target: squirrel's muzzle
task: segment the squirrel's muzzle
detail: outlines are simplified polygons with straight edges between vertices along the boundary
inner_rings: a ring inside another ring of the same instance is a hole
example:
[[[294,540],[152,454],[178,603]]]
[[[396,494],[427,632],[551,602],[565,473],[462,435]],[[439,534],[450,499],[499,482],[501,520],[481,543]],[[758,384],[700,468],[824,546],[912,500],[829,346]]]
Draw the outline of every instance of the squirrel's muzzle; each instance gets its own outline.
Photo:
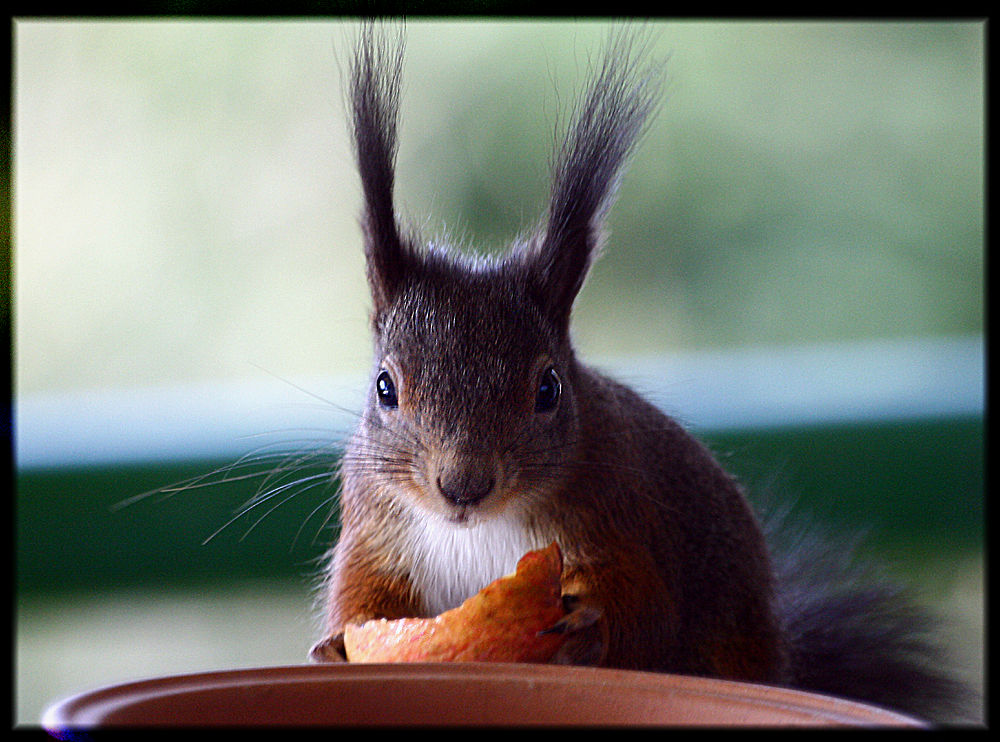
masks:
[[[455,461],[442,464],[439,469],[436,484],[439,492],[446,501],[455,505],[473,505],[483,500],[494,491],[497,479],[495,469],[491,463],[476,461]]]

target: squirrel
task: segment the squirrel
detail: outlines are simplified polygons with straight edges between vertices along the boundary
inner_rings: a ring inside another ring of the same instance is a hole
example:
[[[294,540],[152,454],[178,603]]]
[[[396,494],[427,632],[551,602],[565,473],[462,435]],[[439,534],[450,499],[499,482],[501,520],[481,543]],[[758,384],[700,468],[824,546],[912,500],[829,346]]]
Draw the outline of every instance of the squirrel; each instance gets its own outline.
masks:
[[[581,97],[553,159],[550,201],[540,226],[498,258],[475,257],[424,240],[398,218],[394,203],[394,180],[404,41],[366,22],[362,27],[350,69],[349,103],[354,147],[363,193],[362,229],[375,353],[367,401],[341,461],[340,535],[323,568],[324,637],[309,652],[313,662],[344,661],[342,627],[374,618],[428,617],[454,607],[497,577],[509,573],[524,552],[557,541],[564,555],[563,589],[567,615],[550,629],[568,635],[556,662],[698,675],[771,684],[853,698],[932,718],[956,700],[960,686],[944,672],[928,617],[890,581],[867,580],[840,541],[759,518],[737,480],[724,469],[705,445],[638,393],[580,362],[570,338],[570,309],[605,241],[604,222],[625,167],[659,102],[659,66],[647,65],[628,33],[613,34]],[[777,550],[771,526],[795,535],[791,546]]]

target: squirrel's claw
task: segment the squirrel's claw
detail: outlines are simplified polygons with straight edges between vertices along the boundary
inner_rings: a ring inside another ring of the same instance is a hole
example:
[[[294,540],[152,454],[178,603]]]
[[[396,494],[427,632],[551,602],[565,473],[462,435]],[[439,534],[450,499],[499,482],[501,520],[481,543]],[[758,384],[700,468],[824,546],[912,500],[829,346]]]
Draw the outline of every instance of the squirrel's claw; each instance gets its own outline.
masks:
[[[309,660],[318,663],[347,662],[343,633],[341,632],[321,640],[312,647],[309,652]]]
[[[569,665],[600,665],[604,654],[604,642],[601,631],[595,626],[602,617],[602,612],[600,608],[583,602],[578,595],[565,594],[562,599],[567,613],[550,627],[538,633],[543,634],[567,634],[567,639],[551,660],[552,664]]]
[[[575,595],[563,595],[563,605],[567,611],[566,615],[549,627],[540,631],[538,635],[555,634],[563,634],[576,632],[593,625],[599,620],[602,615],[600,609],[587,605],[582,605],[579,597]]]

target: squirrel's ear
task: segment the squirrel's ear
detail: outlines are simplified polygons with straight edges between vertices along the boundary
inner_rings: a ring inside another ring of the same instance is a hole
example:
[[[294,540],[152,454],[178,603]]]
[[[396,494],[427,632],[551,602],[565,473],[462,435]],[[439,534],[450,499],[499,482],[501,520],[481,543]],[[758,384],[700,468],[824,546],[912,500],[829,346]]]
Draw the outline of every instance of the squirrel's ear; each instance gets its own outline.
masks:
[[[363,225],[368,278],[377,314],[390,304],[406,276],[413,252],[401,237],[394,208],[394,173],[397,148],[397,126],[404,43],[401,30],[395,39],[389,39],[383,29],[376,29],[371,21],[362,26],[351,70],[349,103],[354,147],[364,196]]]
[[[554,157],[551,194],[546,221],[541,231],[525,245],[527,261],[537,282],[540,299],[550,315],[566,330],[573,302],[602,246],[604,239],[604,219],[614,199],[623,169],[652,112],[658,103],[661,78],[660,69],[652,65],[643,71],[636,68],[642,49],[635,49],[635,37],[620,33],[611,38],[602,61],[578,102],[570,125]]]

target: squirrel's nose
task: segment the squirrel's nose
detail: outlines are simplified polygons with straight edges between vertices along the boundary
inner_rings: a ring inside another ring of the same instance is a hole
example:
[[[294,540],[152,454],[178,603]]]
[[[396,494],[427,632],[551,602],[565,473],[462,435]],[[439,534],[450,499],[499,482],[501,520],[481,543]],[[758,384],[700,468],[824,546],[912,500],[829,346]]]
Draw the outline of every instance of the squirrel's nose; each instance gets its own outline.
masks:
[[[437,485],[440,492],[445,499],[456,505],[470,505],[479,502],[491,493],[496,483],[494,472],[468,467],[455,467],[441,471],[437,479]]]

